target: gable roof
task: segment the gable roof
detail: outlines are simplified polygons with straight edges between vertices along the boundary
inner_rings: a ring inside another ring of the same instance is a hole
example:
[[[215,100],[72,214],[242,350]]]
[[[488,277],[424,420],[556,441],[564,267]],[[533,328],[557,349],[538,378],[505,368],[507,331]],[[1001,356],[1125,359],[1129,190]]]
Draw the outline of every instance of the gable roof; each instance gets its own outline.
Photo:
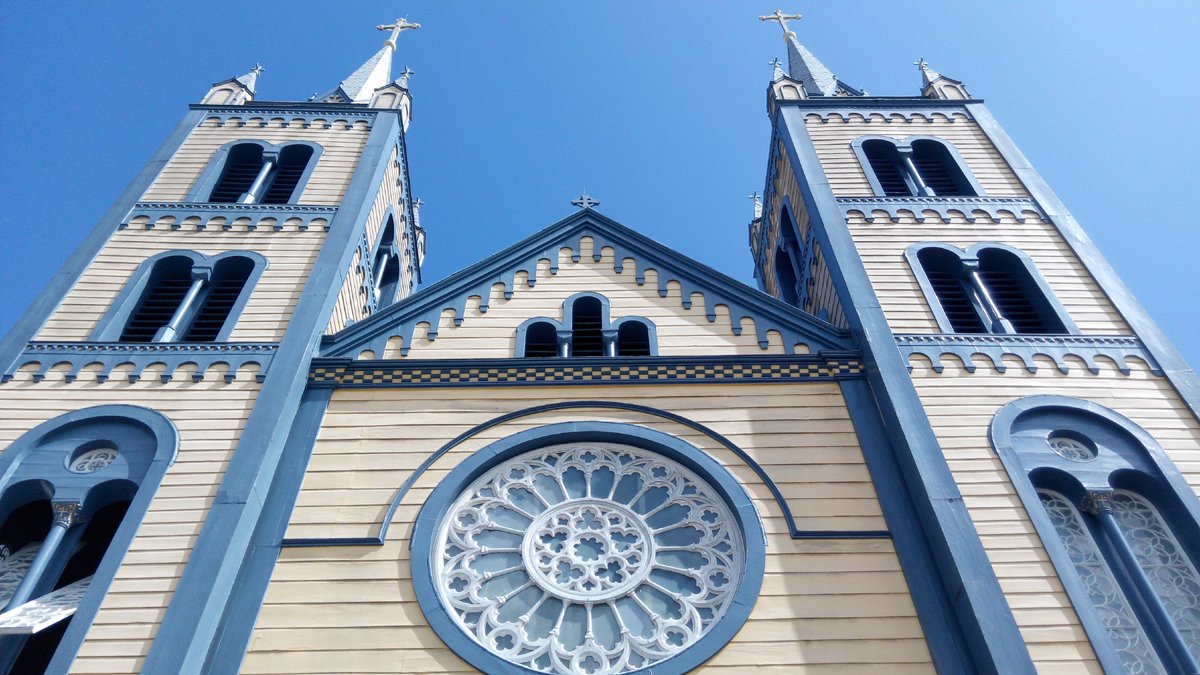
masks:
[[[647,269],[657,271],[659,296],[667,297],[669,282],[680,283],[682,308],[691,309],[693,292],[703,293],[708,321],[716,322],[718,304],[728,307],[733,334],[741,335],[741,319],[752,318],[760,347],[768,347],[767,331],[780,332],[785,346],[791,352],[795,344],[806,344],[810,352],[855,350],[848,332],[784,303],[646,237],[587,207],[518,243],[464,269],[323,340],[321,357],[355,357],[366,349],[382,356],[390,338],[398,336],[403,339],[402,354],[407,353],[416,325],[428,322],[428,339],[435,340],[443,310],[454,309],[456,326],[462,323],[468,298],[480,297],[479,311],[486,314],[494,284],[503,284],[505,299],[512,296],[517,272],[525,272],[529,287],[537,283],[538,261],[547,258],[551,275],[559,270],[559,249],[571,248],[573,261],[580,260],[581,238],[590,237],[593,241],[593,260],[600,263],[604,247],[614,249],[613,270],[621,274],[626,258],[636,261],[635,280],[640,285],[645,283]]]

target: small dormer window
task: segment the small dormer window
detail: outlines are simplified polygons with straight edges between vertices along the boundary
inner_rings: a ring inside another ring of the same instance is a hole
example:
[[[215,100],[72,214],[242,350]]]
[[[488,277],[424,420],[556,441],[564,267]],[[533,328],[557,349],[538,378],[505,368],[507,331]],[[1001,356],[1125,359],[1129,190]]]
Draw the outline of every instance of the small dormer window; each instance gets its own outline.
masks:
[[[546,317],[536,317],[525,322],[517,329],[517,356],[526,358],[648,356],[657,355],[656,332],[653,323],[641,317],[627,316],[610,322],[610,307],[607,297],[593,293],[581,293],[567,300],[563,306],[563,321]]]

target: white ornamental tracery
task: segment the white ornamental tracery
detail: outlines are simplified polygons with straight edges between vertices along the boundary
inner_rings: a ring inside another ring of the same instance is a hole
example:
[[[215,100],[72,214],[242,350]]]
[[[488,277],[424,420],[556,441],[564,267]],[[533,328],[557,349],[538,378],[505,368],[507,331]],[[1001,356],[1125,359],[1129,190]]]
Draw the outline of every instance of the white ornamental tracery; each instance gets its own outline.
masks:
[[[659,663],[695,643],[713,627],[731,605],[745,565],[743,533],[722,497],[710,484],[680,464],[658,454],[625,445],[594,443],[552,446],[523,454],[492,468],[464,490],[442,518],[431,560],[440,600],[459,627],[476,642],[503,659],[535,671],[557,673],[624,673]]]

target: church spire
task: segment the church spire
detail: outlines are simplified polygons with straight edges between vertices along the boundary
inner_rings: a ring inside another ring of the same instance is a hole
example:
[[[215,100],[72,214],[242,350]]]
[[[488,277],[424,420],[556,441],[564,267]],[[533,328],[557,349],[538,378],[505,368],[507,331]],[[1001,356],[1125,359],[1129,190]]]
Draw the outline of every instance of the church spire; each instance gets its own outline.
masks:
[[[788,54],[788,77],[802,84],[806,97],[846,95],[857,96],[864,93],[839,80],[821,61],[799,42],[797,36],[787,25],[787,21],[802,19],[802,14],[785,14],[778,8],[772,15],[760,16],[759,21],[777,21],[783,30]]]
[[[375,91],[391,82],[392,57],[396,49],[396,41],[402,31],[420,28],[420,24],[408,22],[406,18],[400,18],[390,24],[376,26],[377,30],[391,31],[382,48],[371,57],[333,89],[315,98],[319,101],[337,103],[369,103]]]
[[[921,90],[922,96],[928,98],[962,100],[971,98],[970,94],[962,82],[945,76],[932,68],[928,64],[923,58],[919,58],[914,64],[918,67],[922,75],[922,86]]]
[[[243,75],[214,83],[201,102],[205,104],[228,105],[240,105],[254,98],[258,75],[265,70],[260,64],[256,64],[250,71]]]

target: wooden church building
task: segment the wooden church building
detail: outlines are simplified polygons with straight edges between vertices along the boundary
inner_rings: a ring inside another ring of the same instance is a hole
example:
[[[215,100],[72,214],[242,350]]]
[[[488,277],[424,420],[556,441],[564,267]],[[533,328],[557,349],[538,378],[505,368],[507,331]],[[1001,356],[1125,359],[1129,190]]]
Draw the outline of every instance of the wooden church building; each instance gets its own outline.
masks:
[[[1200,383],[980,99],[922,62],[919,96],[872,96],[831,74],[776,14],[788,54],[767,85],[771,135],[761,208],[748,230],[758,288],[751,288],[604,216],[585,195],[571,215],[442,280],[420,285],[426,238],[411,191],[405,139],[412,109],[408,79],[391,74],[397,36],[417,25],[397,20],[383,47],[342,83],[306,102],[256,99],[257,71],[212,85],[0,345],[0,673],[780,673],[1195,673],[1200,671]]]

